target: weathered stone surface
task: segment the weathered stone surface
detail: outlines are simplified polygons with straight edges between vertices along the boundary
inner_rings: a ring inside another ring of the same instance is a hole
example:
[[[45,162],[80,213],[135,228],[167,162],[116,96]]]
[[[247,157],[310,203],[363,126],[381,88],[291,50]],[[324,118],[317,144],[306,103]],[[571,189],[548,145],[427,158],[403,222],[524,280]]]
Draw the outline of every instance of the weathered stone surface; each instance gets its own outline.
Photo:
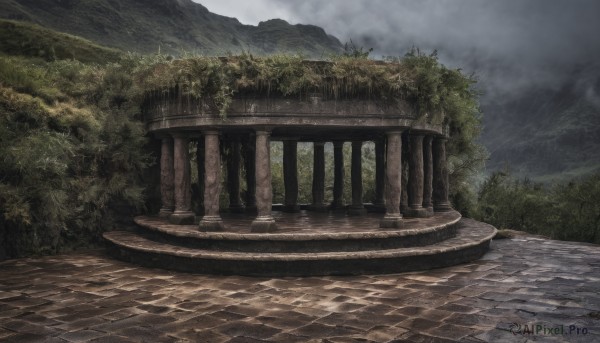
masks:
[[[345,175],[344,168],[343,141],[333,141],[334,151],[334,176],[333,195],[333,199],[332,203],[330,207],[333,211],[344,209],[345,207],[343,199],[344,187],[344,179]]]
[[[174,169],[173,152],[173,141],[171,137],[163,137],[162,140],[160,165],[161,175],[161,198],[162,206],[160,210],[160,216],[167,218],[172,214],[175,207],[174,198],[174,174],[173,167]]]
[[[385,228],[399,228],[403,226],[402,217],[400,211],[401,189],[401,181],[402,177],[401,170],[402,146],[401,131],[392,131],[387,133],[387,154],[386,158],[387,162],[385,170],[385,198],[386,212],[384,217],[380,223],[380,227]]]
[[[258,215],[251,225],[252,232],[272,232],[276,230],[276,225],[271,213],[272,193],[270,159],[270,140],[268,131],[256,131],[256,158],[255,162],[256,188],[255,196]]]
[[[174,212],[170,215],[169,220],[175,224],[188,224],[193,223],[195,215],[191,210],[191,190],[190,167],[188,139],[185,135],[175,134],[173,138],[174,142],[174,193],[175,207]]]
[[[206,273],[254,275],[334,275],[383,273],[407,271],[452,265],[474,260],[479,258],[488,250],[489,242],[496,232],[494,228],[486,224],[465,220],[456,229],[456,236],[431,245],[373,250],[343,251],[339,250],[329,251],[276,253],[260,251],[255,252],[225,251],[218,244],[205,248],[199,248],[168,244],[153,240],[151,236],[124,231],[114,231],[104,235],[110,244],[112,254],[117,257],[147,266],[158,267],[183,271]],[[257,239],[268,240],[268,235],[257,235]]]
[[[114,260],[101,251],[87,251],[40,258],[19,259],[0,262],[0,341],[57,341],[63,338],[84,339],[99,334],[96,341],[194,341],[215,342],[264,340],[287,342],[351,341],[490,342],[560,341],[575,342],[600,342],[600,324],[590,313],[597,312],[597,295],[600,291],[597,277],[600,273],[600,250],[597,245],[558,241],[522,236],[517,239],[493,240],[491,250],[483,259],[454,267],[401,274],[297,278],[266,278],[188,274],[145,268]],[[509,332],[512,322],[524,325],[544,324],[548,327],[575,325],[588,331],[585,335],[531,335]],[[551,306],[538,306],[533,316],[523,317],[523,310],[539,304],[555,304]],[[222,319],[223,311],[238,315],[228,320]],[[344,305],[361,305],[349,312]],[[149,305],[163,308],[159,314]],[[76,323],[88,319],[87,325]]]
[[[313,167],[312,192],[312,203],[309,210],[320,212],[326,212],[327,208],[324,202],[325,182],[325,165],[324,142],[314,142]]]
[[[423,208],[424,172],[423,151],[423,141],[424,135],[417,133],[415,134],[410,134],[409,172],[408,179],[408,208],[405,214],[409,217],[416,217],[421,218],[429,216],[430,212]]]
[[[367,212],[363,204],[363,196],[362,173],[362,149],[363,141],[353,141],[352,144],[351,175],[352,187],[352,203],[348,210],[348,215],[363,215]]]
[[[297,141],[293,140],[283,140],[283,163],[284,185],[285,190],[284,209],[287,212],[300,212],[300,207],[298,204],[298,179],[297,156]]]
[[[191,98],[167,99],[163,102],[158,101],[152,106],[146,107],[148,129],[150,132],[158,130],[187,129],[199,127],[210,127],[222,130],[237,127],[257,127],[266,126],[273,127],[273,136],[279,138],[279,129],[285,129],[289,134],[304,138],[309,141],[323,138],[322,131],[306,129],[307,119],[312,127],[326,130],[329,139],[343,139],[348,135],[338,136],[340,127],[378,130],[404,127],[440,134],[442,130],[441,125],[428,123],[424,121],[416,121],[416,114],[409,104],[401,102],[396,106],[388,106],[380,101],[351,99],[334,99],[324,100],[318,97],[311,97],[303,99],[271,96],[267,98],[251,97],[243,99],[235,98],[229,108],[226,121],[217,113],[207,113],[208,106]]]
[[[433,161],[433,203],[434,211],[439,211],[439,212],[452,210],[451,205],[448,199],[448,171],[446,159],[446,139],[443,137],[436,137],[433,141],[432,149]]]
[[[204,194],[204,204],[205,214],[202,218],[199,224],[200,231],[223,231],[223,225],[220,217],[219,200],[221,185],[221,161],[219,145],[219,133],[216,131],[204,131],[205,143],[205,165]]]

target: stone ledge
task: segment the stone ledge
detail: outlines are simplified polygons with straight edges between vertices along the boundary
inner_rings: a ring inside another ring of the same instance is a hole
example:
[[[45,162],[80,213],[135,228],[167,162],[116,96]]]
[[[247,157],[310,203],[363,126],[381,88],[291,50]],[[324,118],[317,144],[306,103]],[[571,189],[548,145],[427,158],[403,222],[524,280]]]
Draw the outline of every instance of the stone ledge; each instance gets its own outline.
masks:
[[[489,248],[489,244],[497,230],[490,225],[470,220],[463,220],[459,225],[457,236],[431,246],[370,251],[305,253],[257,253],[223,252],[187,248],[155,242],[139,234],[121,231],[108,232],[104,234],[114,255],[121,259],[147,266],[190,272],[225,274],[260,275],[329,275],[364,274],[398,272],[441,267],[462,263],[480,258]]]
[[[279,233],[273,233],[266,235],[257,233],[221,232],[202,232],[198,231],[198,227],[194,225],[171,225],[156,217],[139,216],[134,218],[134,222],[141,227],[150,231],[167,234],[172,236],[213,240],[234,240],[309,241],[320,240],[367,239],[401,237],[416,235],[432,232],[439,231],[457,223],[461,220],[461,214],[455,211],[451,211],[428,218],[420,219],[417,221],[405,220],[405,225],[403,229],[390,230],[380,229],[378,220],[373,222],[373,228],[369,231],[347,232],[317,232],[309,233],[301,232]]]

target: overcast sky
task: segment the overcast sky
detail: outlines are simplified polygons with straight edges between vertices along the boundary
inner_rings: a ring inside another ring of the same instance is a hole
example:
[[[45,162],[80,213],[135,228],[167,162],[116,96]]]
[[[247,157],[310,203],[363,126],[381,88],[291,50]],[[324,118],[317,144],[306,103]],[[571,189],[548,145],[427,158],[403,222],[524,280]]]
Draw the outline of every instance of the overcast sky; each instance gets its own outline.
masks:
[[[518,91],[520,86],[528,86],[532,83],[547,85],[556,84],[571,73],[574,66],[598,64],[600,59],[600,0],[416,0],[412,1],[390,0],[254,0],[250,1],[222,0],[193,0],[204,5],[212,12],[238,18],[242,23],[256,25],[261,21],[273,18],[280,18],[294,24],[298,23],[318,25],[344,42],[351,39],[358,45],[374,49],[375,55],[402,55],[413,45],[427,51],[438,49],[441,61],[450,66],[476,72],[488,88],[498,91]]]

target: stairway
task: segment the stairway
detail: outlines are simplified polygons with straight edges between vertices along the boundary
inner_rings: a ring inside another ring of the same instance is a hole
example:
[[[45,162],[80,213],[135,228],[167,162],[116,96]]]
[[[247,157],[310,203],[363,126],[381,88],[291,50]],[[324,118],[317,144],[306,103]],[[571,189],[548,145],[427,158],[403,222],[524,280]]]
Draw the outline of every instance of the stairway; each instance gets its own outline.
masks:
[[[293,223],[303,222],[306,218],[281,218],[280,232],[268,234],[255,234],[243,229],[244,220],[231,220],[233,232],[200,232],[195,225],[172,225],[161,219],[150,217],[136,217],[135,221],[138,227],[136,231],[112,231],[104,234],[110,253],[119,259],[149,267],[196,273],[273,276],[338,275],[392,273],[437,268],[468,262],[480,258],[489,248],[490,242],[496,232],[495,228],[487,224],[468,219],[461,218],[457,211],[438,214],[431,218],[407,220],[406,228],[390,230],[379,229],[377,217],[358,220],[355,227],[346,227],[333,221],[330,217],[312,218],[311,227],[294,226]]]

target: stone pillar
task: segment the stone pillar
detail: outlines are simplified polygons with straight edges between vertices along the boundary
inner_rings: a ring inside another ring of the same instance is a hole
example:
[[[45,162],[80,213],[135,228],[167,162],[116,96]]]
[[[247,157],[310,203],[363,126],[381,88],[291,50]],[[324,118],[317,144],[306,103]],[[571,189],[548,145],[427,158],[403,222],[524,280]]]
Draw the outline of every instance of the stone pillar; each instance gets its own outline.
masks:
[[[253,133],[248,136],[248,141],[244,148],[245,148],[245,154],[244,158],[246,175],[246,182],[247,188],[245,196],[245,211],[247,214],[256,215],[257,211],[255,199],[256,187],[255,164],[255,137]]]
[[[204,216],[204,189],[205,167],[204,168],[205,160],[204,158],[205,154],[205,146],[204,142],[205,138],[203,136],[197,139],[196,160],[196,168],[198,177],[197,190],[196,196],[197,206],[194,210],[197,216]]]
[[[410,137],[409,172],[408,189],[408,205],[409,207],[407,215],[411,217],[427,217],[428,215],[427,210],[422,207],[423,201],[424,178],[423,161],[423,140],[424,136],[421,134],[411,134]]]
[[[199,231],[223,231],[223,225],[219,210],[219,201],[221,186],[221,159],[219,145],[219,135],[218,131],[208,131],[204,133],[205,141],[205,166],[204,189],[204,203],[205,213],[199,224]]]
[[[344,168],[343,141],[333,141],[334,151],[334,175],[333,196],[333,200],[331,206],[331,210],[340,210],[346,208],[343,201],[344,185]]]
[[[446,142],[446,138],[442,137],[436,137],[433,141],[432,151],[433,159],[433,203],[434,211],[439,212],[443,212],[453,210],[448,199],[448,173],[446,157],[446,150],[445,146]]]
[[[195,216],[191,209],[191,183],[188,139],[185,135],[175,134],[174,137],[174,157],[173,161],[174,169],[174,191],[175,209],[169,218],[169,221],[174,224],[193,224]]]
[[[325,167],[324,142],[314,142],[313,169],[312,192],[312,203],[310,207],[311,210],[319,212],[326,212],[327,208],[324,202],[325,180]]]
[[[402,187],[400,210],[403,215],[407,215],[409,207],[408,204],[408,191],[407,193],[408,185],[408,181],[409,167],[408,169],[410,150],[410,143],[408,131],[404,131],[402,135],[402,162],[401,169],[402,167],[401,189]]]
[[[432,150],[432,136],[428,135],[424,137],[423,146],[424,172],[424,183],[423,202],[422,206],[430,213],[433,213],[432,200],[433,165]]]
[[[385,175],[385,200],[386,212],[384,217],[380,223],[380,228],[398,228],[402,227],[402,216],[400,212],[400,207],[402,180],[402,144],[401,131],[391,131],[387,133],[387,149]]]
[[[270,141],[269,137],[270,133],[267,131],[256,131],[256,153],[255,157],[256,187],[256,196],[257,216],[251,225],[251,232],[274,232],[276,229],[276,224],[271,214],[272,206],[272,193],[270,155]]]
[[[367,212],[363,205],[362,190],[362,141],[353,141],[352,144],[351,176],[352,190],[352,204],[349,208],[348,213],[350,215],[363,215]]]
[[[298,180],[297,157],[297,140],[283,140],[283,170],[285,194],[284,205],[284,211],[293,213],[300,211],[300,207],[298,204]]]
[[[386,208],[384,199],[385,189],[386,181],[385,183],[386,171],[386,157],[385,142],[382,140],[376,140],[375,143],[376,172],[375,175],[375,197],[373,205],[376,212],[386,212]]]
[[[240,154],[241,145],[239,139],[234,138],[230,143],[231,153],[230,157],[227,162],[227,181],[229,197],[229,212],[234,213],[244,213],[244,208],[241,202],[240,195],[240,166],[241,152]]]
[[[161,182],[160,188],[161,192],[161,200],[162,206],[159,213],[161,218],[168,218],[173,213],[174,207],[174,176],[173,145],[173,141],[171,137],[163,137],[161,150],[160,169],[161,174],[160,178]]]

